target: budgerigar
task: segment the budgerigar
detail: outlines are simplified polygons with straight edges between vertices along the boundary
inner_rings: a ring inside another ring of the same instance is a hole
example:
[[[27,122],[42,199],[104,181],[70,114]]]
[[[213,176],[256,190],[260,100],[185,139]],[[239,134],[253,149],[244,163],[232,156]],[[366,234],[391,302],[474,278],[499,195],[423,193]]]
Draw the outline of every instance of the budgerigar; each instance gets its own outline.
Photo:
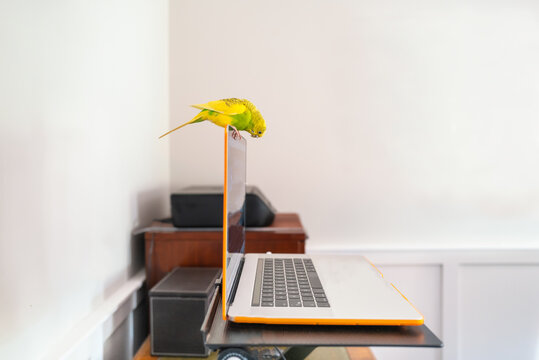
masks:
[[[160,136],[161,138],[181,128],[186,125],[203,121],[208,120],[219,126],[226,128],[227,124],[231,126],[235,132],[235,136],[239,136],[238,130],[242,130],[246,131],[256,138],[263,136],[266,130],[266,126],[265,121],[259,111],[250,101],[245,99],[229,98],[192,106],[201,110],[193,119]]]

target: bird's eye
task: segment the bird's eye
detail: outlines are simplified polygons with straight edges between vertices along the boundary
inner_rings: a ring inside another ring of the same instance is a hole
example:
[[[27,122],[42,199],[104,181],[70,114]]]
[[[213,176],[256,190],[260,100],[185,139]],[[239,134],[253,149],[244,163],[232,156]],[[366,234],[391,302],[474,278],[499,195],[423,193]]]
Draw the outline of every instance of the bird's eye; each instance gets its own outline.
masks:
[[[259,130],[258,134],[262,134],[261,130],[260,132]]]

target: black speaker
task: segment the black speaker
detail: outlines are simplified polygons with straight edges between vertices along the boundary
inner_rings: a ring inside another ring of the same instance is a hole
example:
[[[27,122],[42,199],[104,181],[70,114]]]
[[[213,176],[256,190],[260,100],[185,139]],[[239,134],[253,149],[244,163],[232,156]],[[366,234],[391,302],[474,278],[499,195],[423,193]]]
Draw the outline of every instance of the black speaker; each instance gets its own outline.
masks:
[[[221,268],[176,268],[151,289],[149,293],[150,301],[150,311],[151,353],[155,356],[209,356],[209,351],[205,345],[203,337],[200,329],[211,299],[216,289],[216,282],[221,273]]]
[[[171,195],[171,204],[172,222],[175,227],[222,227],[223,219],[223,186],[192,186]],[[261,227],[271,225],[274,219],[276,211],[269,201],[256,186],[247,186],[246,193],[246,227]]]

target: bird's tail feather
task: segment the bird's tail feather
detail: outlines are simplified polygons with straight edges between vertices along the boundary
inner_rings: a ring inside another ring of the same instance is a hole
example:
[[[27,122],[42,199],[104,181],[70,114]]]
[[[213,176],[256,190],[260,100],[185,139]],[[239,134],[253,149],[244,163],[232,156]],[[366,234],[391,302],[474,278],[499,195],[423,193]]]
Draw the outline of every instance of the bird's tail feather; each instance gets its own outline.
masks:
[[[160,136],[159,139],[181,128],[189,124],[197,122],[203,121],[202,114],[199,114],[189,121],[175,128]]]

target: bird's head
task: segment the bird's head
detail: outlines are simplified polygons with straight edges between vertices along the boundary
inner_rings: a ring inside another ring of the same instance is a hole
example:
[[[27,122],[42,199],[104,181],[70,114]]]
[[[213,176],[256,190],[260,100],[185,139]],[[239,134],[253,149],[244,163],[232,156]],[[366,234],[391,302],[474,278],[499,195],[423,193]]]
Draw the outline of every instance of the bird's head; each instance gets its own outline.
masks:
[[[252,130],[249,131],[252,137],[257,138],[262,137],[264,134],[266,130],[266,125],[262,118],[262,122],[259,124],[255,124],[255,125]]]
[[[255,109],[252,113],[252,121],[253,125],[251,130],[249,130],[249,134],[250,133],[252,137],[257,138],[262,137],[264,134],[266,130],[266,124],[264,119],[258,110]]]
[[[245,105],[249,110],[251,114],[251,127],[245,130],[250,133],[252,137],[257,138],[262,137],[266,130],[266,124],[264,119],[259,111],[253,103],[246,99],[242,99],[241,101],[243,105]]]

